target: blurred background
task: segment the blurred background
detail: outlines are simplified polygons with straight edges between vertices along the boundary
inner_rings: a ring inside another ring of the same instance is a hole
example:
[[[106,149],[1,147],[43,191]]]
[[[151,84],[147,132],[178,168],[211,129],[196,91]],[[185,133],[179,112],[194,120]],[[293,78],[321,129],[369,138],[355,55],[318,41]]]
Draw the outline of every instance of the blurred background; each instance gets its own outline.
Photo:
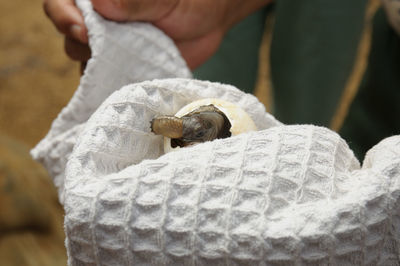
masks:
[[[63,36],[59,34],[43,13],[41,0],[15,0],[11,1],[0,1],[0,161],[0,265],[66,265],[67,259],[64,245],[63,210],[59,204],[55,189],[45,170],[30,158],[29,150],[45,136],[53,120],[72,95],[79,82],[79,65],[67,58],[63,50]]]

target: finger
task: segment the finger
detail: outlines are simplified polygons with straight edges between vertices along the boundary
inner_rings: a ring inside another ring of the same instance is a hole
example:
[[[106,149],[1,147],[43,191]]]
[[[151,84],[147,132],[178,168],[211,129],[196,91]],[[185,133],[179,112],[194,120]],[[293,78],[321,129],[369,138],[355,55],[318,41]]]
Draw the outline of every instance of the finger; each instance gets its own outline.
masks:
[[[168,14],[175,8],[179,1],[180,0],[91,0],[93,4],[95,10],[105,17],[112,20],[123,21],[154,21],[158,20],[162,18]]]
[[[78,61],[85,62],[90,59],[91,55],[91,51],[88,45],[84,44],[69,37],[65,37],[64,46],[66,54],[72,59]]]
[[[191,40],[177,41],[176,45],[182,56],[186,62],[189,68],[192,70],[196,68],[202,64],[214,54],[217,50],[222,40],[223,36],[223,31],[218,29],[204,36]]]
[[[85,26],[83,17],[79,10],[75,5],[73,0],[44,0],[43,5],[44,10],[46,14],[52,21],[58,30],[66,35],[83,43],[88,43],[87,30]]]

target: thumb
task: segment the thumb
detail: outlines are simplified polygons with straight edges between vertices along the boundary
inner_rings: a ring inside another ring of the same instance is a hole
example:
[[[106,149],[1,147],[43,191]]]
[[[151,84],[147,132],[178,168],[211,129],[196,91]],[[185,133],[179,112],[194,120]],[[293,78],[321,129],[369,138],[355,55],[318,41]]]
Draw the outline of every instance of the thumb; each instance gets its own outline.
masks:
[[[94,9],[103,16],[111,20],[122,21],[149,21],[149,22],[158,20],[162,18],[171,12],[175,8],[179,1],[180,0],[91,0],[93,5]]]

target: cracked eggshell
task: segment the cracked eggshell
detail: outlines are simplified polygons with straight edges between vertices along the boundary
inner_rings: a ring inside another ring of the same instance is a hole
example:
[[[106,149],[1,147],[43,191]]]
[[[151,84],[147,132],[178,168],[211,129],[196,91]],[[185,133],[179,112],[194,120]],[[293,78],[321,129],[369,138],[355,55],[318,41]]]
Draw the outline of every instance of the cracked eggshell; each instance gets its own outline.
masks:
[[[181,117],[202,106],[212,104],[225,114],[231,123],[231,127],[230,131],[233,136],[246,132],[251,131],[256,131],[257,128],[254,122],[248,114],[240,107],[230,102],[214,98],[208,98],[196,101],[195,101],[185,106],[178,111],[175,115],[177,117]],[[171,145],[171,139],[167,137],[164,137],[164,152],[166,153],[170,152],[174,150],[180,149],[180,147],[173,148]]]

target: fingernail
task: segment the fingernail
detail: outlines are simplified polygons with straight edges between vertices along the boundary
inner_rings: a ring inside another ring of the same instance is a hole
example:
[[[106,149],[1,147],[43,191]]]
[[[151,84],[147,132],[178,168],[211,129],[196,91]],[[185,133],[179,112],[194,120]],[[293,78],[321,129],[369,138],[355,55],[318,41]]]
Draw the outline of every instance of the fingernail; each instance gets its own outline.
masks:
[[[73,38],[80,41],[84,43],[87,43],[87,39],[86,34],[80,25],[75,25],[77,24],[70,26],[70,32]]]

